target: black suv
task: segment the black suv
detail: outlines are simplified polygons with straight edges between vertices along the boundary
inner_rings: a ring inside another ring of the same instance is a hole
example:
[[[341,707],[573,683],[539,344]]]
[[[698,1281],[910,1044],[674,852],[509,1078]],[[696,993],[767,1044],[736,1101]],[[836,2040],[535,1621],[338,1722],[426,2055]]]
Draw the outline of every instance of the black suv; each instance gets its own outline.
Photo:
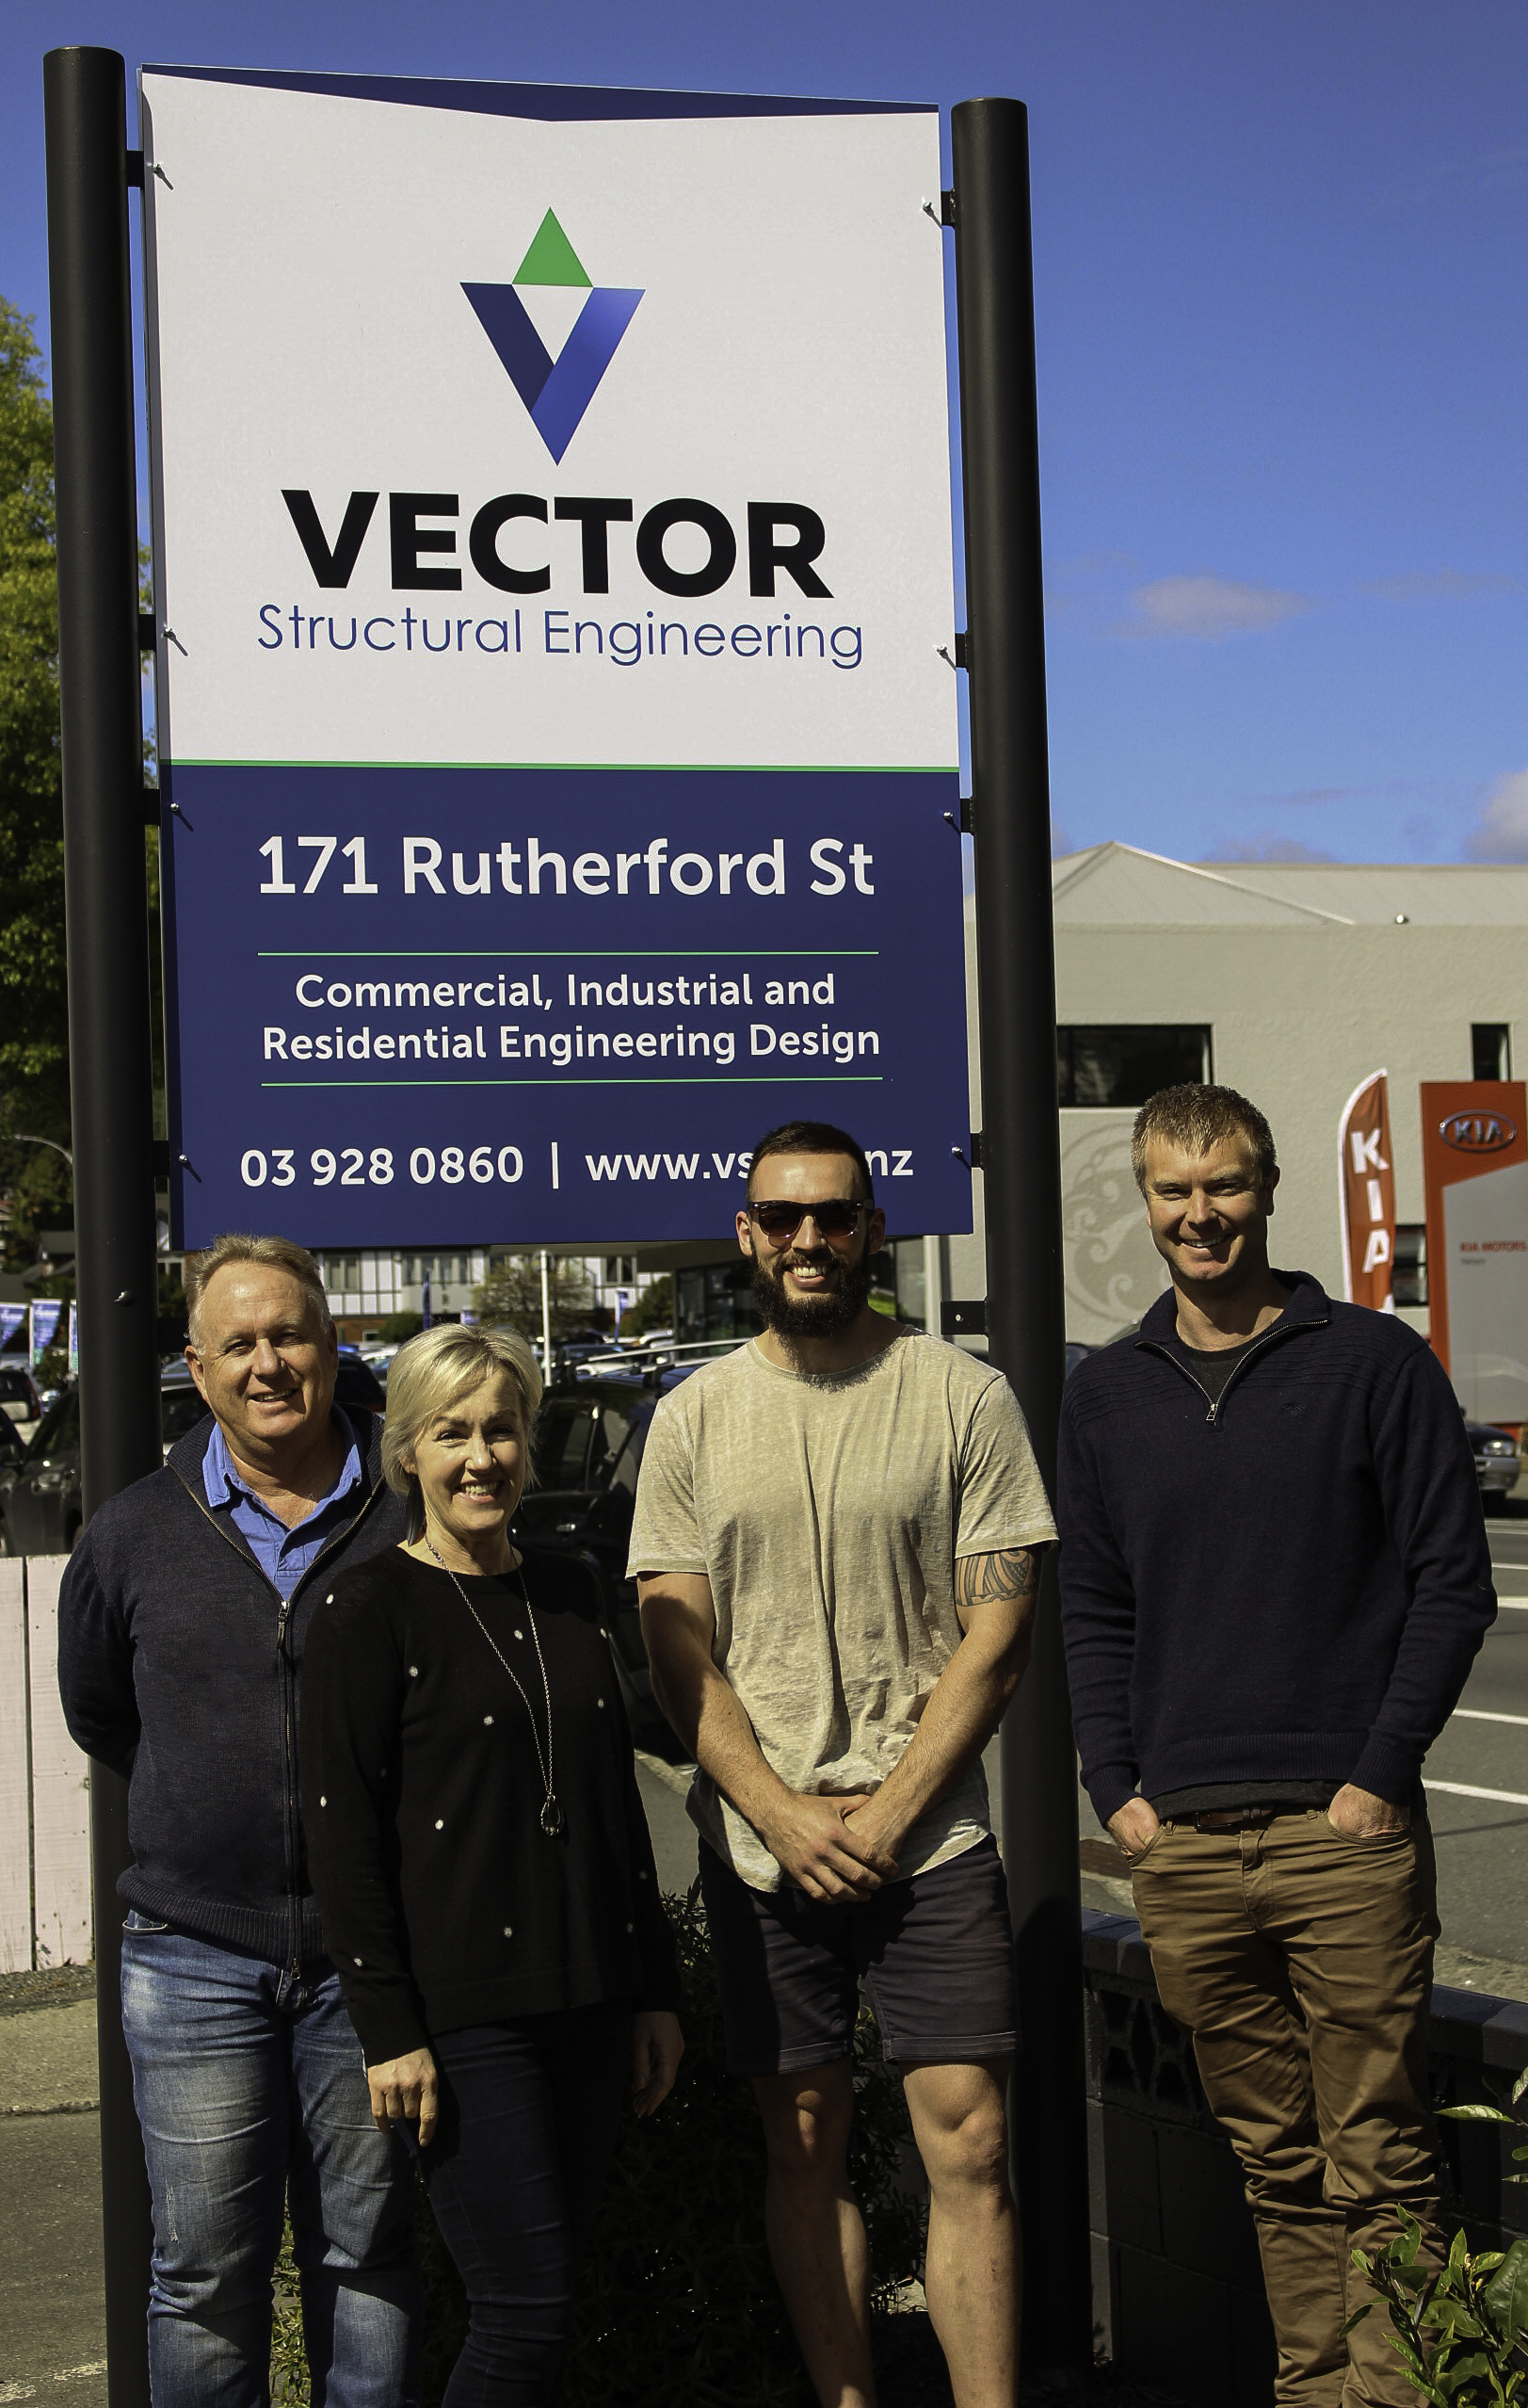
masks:
[[[638,1470],[653,1412],[661,1395],[678,1384],[694,1366],[676,1366],[647,1375],[603,1375],[554,1384],[545,1393],[532,1436],[532,1465],[537,1485],[524,1494],[511,1530],[517,1542],[571,1555],[596,1578],[604,1602],[622,1695],[636,1744],[657,1753],[672,1753],[676,1744],[654,1698],[637,1613],[635,1585],[625,1575]]]
[[[82,1527],[79,1404],[76,1382],[64,1387],[43,1416],[28,1447],[8,1449],[0,1431],[0,1557],[71,1553]],[[209,1415],[185,1361],[171,1363],[161,1374],[161,1435],[164,1453]],[[341,1347],[335,1394],[341,1406],[380,1414],[385,1411],[385,1396],[374,1373],[354,1349]]]

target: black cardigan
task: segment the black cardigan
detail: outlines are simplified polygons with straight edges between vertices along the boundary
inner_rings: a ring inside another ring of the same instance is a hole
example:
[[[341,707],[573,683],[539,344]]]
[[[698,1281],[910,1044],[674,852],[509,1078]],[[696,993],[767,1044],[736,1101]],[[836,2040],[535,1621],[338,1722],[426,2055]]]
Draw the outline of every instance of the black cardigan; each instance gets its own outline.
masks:
[[[544,1792],[526,1707],[448,1575],[394,1548],[341,1577],[314,1613],[302,1670],[301,1761],[309,1866],[328,1941],[368,2064],[426,2046],[431,2033],[630,1997],[635,2008],[673,2008],[678,2002],[674,1956],[598,1590],[581,1565],[552,1554],[528,1555],[523,1568],[551,1688],[555,1787],[566,1823],[555,1840],[539,1828]],[[463,1585],[530,1699],[543,1753],[547,1736],[541,1677],[518,1577],[464,1577]]]

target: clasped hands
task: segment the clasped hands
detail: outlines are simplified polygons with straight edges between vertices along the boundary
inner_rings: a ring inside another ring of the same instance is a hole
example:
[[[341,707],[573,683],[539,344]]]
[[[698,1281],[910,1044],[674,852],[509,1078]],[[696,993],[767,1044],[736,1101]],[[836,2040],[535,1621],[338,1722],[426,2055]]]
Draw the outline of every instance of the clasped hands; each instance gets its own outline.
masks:
[[[1339,1833],[1348,1837],[1375,1837],[1409,1827],[1410,1806],[1399,1806],[1350,1783],[1338,1790],[1327,1811],[1328,1819]],[[1128,1861],[1139,1860],[1160,1827],[1160,1819],[1148,1800],[1137,1796],[1130,1799],[1109,1820],[1108,1828]]]
[[[842,1903],[863,1899],[898,1875],[894,1850],[901,1837],[885,1823],[877,1804],[883,1791],[867,1789],[828,1795],[784,1791],[760,1832],[788,1878],[818,1901]]]
[[[379,2130],[386,2134],[395,2124],[417,2123],[419,2146],[426,2146],[434,2136],[439,2114],[439,2079],[432,2052],[426,2047],[367,2068],[371,2112]],[[651,2114],[672,2089],[684,2045],[678,2017],[668,2012],[642,2011],[633,2015],[631,2051],[633,2103],[638,2118]]]

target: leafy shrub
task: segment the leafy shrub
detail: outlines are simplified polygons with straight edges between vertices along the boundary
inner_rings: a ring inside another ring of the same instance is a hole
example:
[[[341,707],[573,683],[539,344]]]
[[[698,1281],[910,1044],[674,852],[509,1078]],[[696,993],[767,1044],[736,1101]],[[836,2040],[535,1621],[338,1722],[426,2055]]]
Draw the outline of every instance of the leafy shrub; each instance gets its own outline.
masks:
[[[666,1899],[681,1964],[685,2053],[675,2091],[652,2119],[625,2115],[585,2263],[565,2382],[565,2408],[811,2408],[812,2397],[768,2260],[764,2226],[764,2149],[750,2087],[727,2074],[717,1983],[702,1911],[693,1893]],[[921,2215],[898,2184],[899,2165],[911,2136],[900,2078],[882,2058],[875,2021],[862,2011],[855,2042],[856,2112],[849,2173],[869,2230],[877,2308],[918,2271],[922,2250]],[[419,2185],[417,2224],[425,2298],[425,2408],[437,2408],[466,2331],[462,2287]],[[309,2396],[298,2321],[280,2273],[272,2388],[287,2408],[305,2408]]]
[[[1524,2379],[1523,2339],[1528,2320],[1528,2238],[1517,2238],[1507,2252],[1470,2253],[1464,2230],[1456,2232],[1445,2265],[1441,2269],[1417,2266],[1423,2233],[1417,2222],[1402,2210],[1402,2230],[1378,2258],[1356,2249],[1352,2256],[1387,2305],[1393,2332],[1388,2336],[1402,2359],[1410,2384],[1438,2408],[1504,2408],[1519,2400]],[[1359,2309],[1343,2328],[1348,2333],[1379,2303],[1374,2300]]]

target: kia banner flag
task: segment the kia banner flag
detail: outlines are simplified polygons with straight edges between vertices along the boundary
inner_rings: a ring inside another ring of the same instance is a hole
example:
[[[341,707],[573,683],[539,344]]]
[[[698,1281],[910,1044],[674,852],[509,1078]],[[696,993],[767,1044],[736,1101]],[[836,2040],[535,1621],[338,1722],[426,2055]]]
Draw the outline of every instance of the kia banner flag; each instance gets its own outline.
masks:
[[[1393,1312],[1392,1280],[1395,1231],[1395,1195],[1389,1118],[1387,1072],[1381,1068],[1356,1089],[1343,1108],[1340,1132],[1340,1196],[1343,1240],[1344,1292],[1348,1301],[1381,1311]]]
[[[0,1304],[0,1350],[8,1346],[27,1319],[28,1307],[20,1303]]]

